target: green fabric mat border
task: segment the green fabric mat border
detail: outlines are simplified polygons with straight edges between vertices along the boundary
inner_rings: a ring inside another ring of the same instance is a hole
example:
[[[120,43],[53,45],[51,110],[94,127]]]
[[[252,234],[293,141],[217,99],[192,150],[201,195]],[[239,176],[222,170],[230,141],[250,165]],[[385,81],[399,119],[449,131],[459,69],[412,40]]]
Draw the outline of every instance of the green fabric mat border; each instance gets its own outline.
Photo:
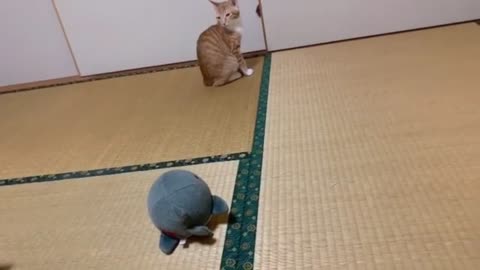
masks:
[[[43,175],[23,177],[7,179],[0,179],[0,187],[10,185],[34,183],[40,182],[55,181],[71,179],[78,179],[97,176],[101,176],[135,172],[178,167],[201,164],[216,162],[239,160],[245,159],[249,157],[249,153],[244,152],[230,154],[196,158],[152,163],[126,166],[109,168],[90,170]]]
[[[249,270],[253,269],[254,262],[256,231],[262,168],[264,140],[268,98],[271,62],[271,54],[267,54],[264,59],[264,64],[258,105],[257,116],[252,151],[248,158],[240,160],[232,202],[230,219],[229,220],[221,264],[221,270],[229,270],[236,269]]]

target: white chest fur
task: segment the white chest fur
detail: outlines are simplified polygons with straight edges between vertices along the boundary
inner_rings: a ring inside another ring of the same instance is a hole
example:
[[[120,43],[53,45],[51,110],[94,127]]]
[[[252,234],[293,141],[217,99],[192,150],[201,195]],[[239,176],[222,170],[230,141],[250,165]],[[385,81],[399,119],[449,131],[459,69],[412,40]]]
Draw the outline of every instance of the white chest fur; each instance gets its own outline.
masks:
[[[243,28],[242,23],[240,19],[236,19],[238,20],[233,20],[229,23],[228,28],[230,30],[235,32],[239,34],[242,34],[243,32]]]
[[[242,34],[243,30],[243,27],[239,26],[241,27],[236,27],[235,26],[234,31],[240,34]]]

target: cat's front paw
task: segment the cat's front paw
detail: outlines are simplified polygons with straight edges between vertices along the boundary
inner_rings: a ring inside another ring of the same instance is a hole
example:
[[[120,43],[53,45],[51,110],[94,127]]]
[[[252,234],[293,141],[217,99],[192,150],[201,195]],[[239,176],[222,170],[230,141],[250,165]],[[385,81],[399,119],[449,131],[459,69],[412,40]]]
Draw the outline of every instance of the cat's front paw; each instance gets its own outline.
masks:
[[[245,72],[244,74],[245,76],[249,76],[253,75],[254,71],[252,68],[248,68]]]

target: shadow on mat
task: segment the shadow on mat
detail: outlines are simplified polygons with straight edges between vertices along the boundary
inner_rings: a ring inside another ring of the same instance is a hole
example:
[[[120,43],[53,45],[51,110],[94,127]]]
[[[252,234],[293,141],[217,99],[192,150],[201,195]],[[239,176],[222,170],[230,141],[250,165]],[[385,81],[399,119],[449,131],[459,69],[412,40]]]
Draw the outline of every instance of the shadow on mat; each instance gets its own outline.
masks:
[[[9,270],[13,269],[13,265],[11,264],[1,264],[0,262],[0,270]]]
[[[264,58],[262,57],[254,57],[252,58],[247,58],[246,61],[249,67],[252,66],[257,66],[257,64]],[[257,72],[258,72],[258,70],[254,70]],[[260,68],[262,68],[261,65]]]

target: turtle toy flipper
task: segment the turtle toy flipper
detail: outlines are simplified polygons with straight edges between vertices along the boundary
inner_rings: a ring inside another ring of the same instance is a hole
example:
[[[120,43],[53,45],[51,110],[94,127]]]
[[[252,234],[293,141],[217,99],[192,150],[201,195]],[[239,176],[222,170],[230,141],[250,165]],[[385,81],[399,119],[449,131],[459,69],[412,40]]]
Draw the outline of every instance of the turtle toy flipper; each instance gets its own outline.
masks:
[[[172,254],[177,247],[180,242],[180,240],[176,238],[174,238],[162,233],[160,237],[159,246],[160,250],[166,254],[168,255]]]
[[[206,226],[196,226],[192,228],[187,230],[192,236],[212,236],[213,234],[213,232]]]
[[[215,195],[213,195],[212,198],[213,202],[212,215],[219,215],[223,214],[228,213],[229,209],[229,208],[226,202],[221,198]]]

